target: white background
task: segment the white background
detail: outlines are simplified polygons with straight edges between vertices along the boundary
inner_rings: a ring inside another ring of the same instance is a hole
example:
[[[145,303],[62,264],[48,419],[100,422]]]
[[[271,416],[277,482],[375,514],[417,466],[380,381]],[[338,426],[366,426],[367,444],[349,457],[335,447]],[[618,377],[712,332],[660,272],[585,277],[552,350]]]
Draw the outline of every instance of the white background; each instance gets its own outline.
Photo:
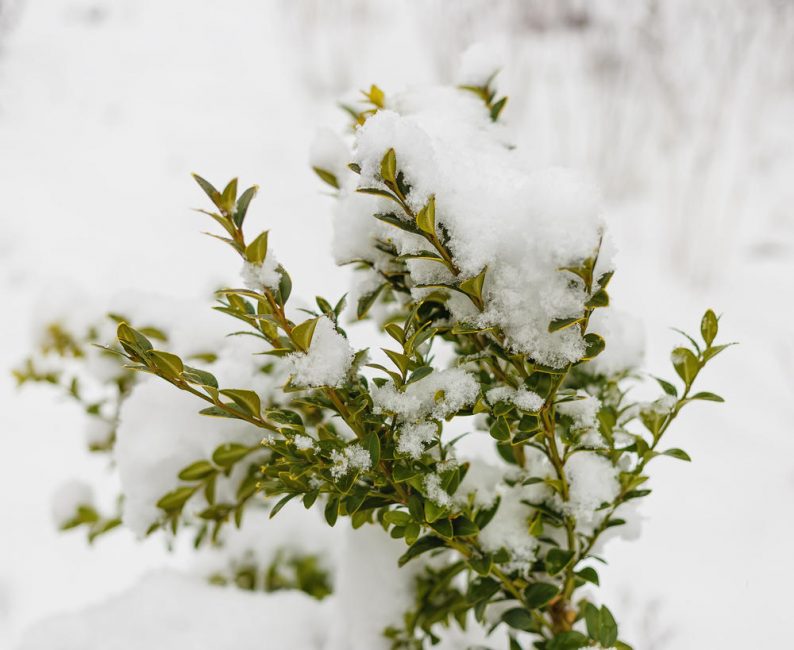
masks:
[[[641,315],[647,326],[649,370],[669,375],[668,352],[676,340],[670,325],[695,330],[706,306],[723,314],[723,336],[742,343],[713,363],[701,387],[724,395],[727,405],[693,405],[672,434],[671,445],[687,449],[695,462],[658,461],[644,512],[647,519],[641,539],[608,547],[609,567],[601,571],[604,595],[638,649],[786,647],[790,628],[794,475],[794,345],[791,332],[794,228],[794,8],[790,2],[722,2],[712,8],[676,0],[624,3],[600,0],[577,10],[578,2],[451,2],[191,0],[0,0],[0,593],[0,647],[9,647],[31,620],[93,601],[127,586],[148,567],[176,562],[156,539],[139,544],[124,530],[87,547],[81,534],[57,534],[49,519],[49,497],[61,481],[74,476],[107,481],[108,468],[83,452],[80,413],[42,389],[16,391],[9,370],[28,350],[37,317],[81,290],[92,299],[75,303],[74,309],[98,309],[104,296],[128,287],[196,297],[236,271],[236,260],[200,232],[207,224],[188,208],[202,204],[188,172],[197,171],[220,184],[235,175],[262,188],[248,220],[256,227],[271,229],[271,241],[293,278],[297,294],[337,296],[348,290],[347,272],[334,267],[329,253],[330,205],[306,160],[316,126],[341,127],[345,120],[334,104],[345,93],[377,82],[387,93],[408,83],[450,82],[461,49],[480,39],[502,50],[507,60],[500,88],[512,98],[503,116],[515,127],[515,140],[541,164],[560,163],[583,168],[600,182],[620,255],[612,292],[614,304]]]

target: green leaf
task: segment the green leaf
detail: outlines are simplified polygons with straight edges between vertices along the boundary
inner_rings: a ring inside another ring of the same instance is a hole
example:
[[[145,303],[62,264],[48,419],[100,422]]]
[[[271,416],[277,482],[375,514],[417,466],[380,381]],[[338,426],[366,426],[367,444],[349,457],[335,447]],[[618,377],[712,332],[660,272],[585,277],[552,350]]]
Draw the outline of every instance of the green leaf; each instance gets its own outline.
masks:
[[[475,535],[479,533],[479,529],[476,524],[466,517],[460,516],[452,520],[453,531],[454,537],[466,537]]]
[[[237,187],[238,179],[234,177],[227,185],[222,192],[219,207],[223,210],[229,213],[233,211],[237,197]]]
[[[420,234],[420,232],[414,223],[398,216],[392,213],[385,214],[383,213],[374,214],[374,217],[381,221],[405,231],[415,234]],[[394,198],[387,193],[386,193],[390,198]]]
[[[314,332],[319,321],[319,318],[313,318],[302,323],[293,328],[292,333],[292,338],[299,347],[304,351],[308,351],[313,337]]]
[[[429,525],[438,533],[443,537],[449,539],[454,536],[454,532],[452,522],[447,518],[442,518],[434,520]]]
[[[424,378],[431,374],[433,372],[433,368],[430,366],[421,366],[412,372],[407,381],[406,380],[406,385],[408,385]]]
[[[233,221],[238,228],[242,227],[245,218],[251,201],[256,195],[258,191],[259,187],[255,185],[245,190],[238,200],[233,217]]]
[[[487,270],[487,266],[476,276],[465,280],[458,285],[459,289],[468,295],[477,299],[478,301],[482,299],[482,291]]]
[[[590,567],[586,567],[576,572],[576,575],[586,581],[594,584],[599,585],[600,583],[599,577],[597,572],[594,568]]]
[[[379,295],[387,285],[387,283],[383,283],[378,288],[371,292],[360,297],[357,306],[357,318],[360,320],[365,318],[372,306],[376,301]]]
[[[618,636],[618,628],[614,617],[606,606],[602,606],[599,613],[599,627],[598,640],[602,647],[606,648],[614,646]]]
[[[401,510],[390,510],[385,512],[383,516],[384,521],[393,525],[406,526],[411,523],[411,517],[409,513]]]
[[[394,149],[390,148],[386,153],[382,159],[380,167],[380,174],[384,181],[387,181],[392,183],[396,182],[396,169],[397,165],[396,160],[396,154]]]
[[[126,322],[120,322],[117,328],[117,339],[123,344],[127,344],[136,347],[143,352],[147,352],[153,349],[153,347],[148,339],[143,334],[131,327]]]
[[[337,520],[339,512],[339,501],[337,497],[331,497],[325,507],[324,512],[325,518],[328,524],[332,527],[334,526]]]
[[[535,628],[531,614],[526,609],[519,607],[518,607],[507,610],[502,616],[502,621],[512,628],[528,632],[532,632]]]
[[[206,408],[199,411],[200,414],[212,417],[217,417],[235,419],[244,419],[242,416],[237,414],[215,406],[211,406]]]
[[[558,594],[559,590],[557,586],[553,584],[542,582],[537,582],[529,585],[525,591],[525,601],[528,607],[532,609],[539,608],[547,604]]]
[[[678,392],[675,386],[669,382],[658,377],[653,377],[659,384],[661,386],[665,393],[674,397],[677,397]]]
[[[571,562],[574,557],[574,553],[572,551],[559,548],[552,548],[547,553],[545,561],[546,571],[551,575],[555,575],[561,572]]]
[[[205,460],[201,460],[195,462],[181,470],[178,475],[179,480],[192,481],[196,481],[201,480],[215,473],[216,470],[212,464]]]
[[[263,263],[266,258],[268,247],[268,231],[263,231],[246,247],[245,252],[246,259],[253,264],[260,265]]]
[[[508,98],[507,97],[503,97],[493,104],[490,111],[490,116],[492,121],[497,121],[499,117],[507,102]]]
[[[688,387],[691,385],[699,369],[699,361],[693,352],[687,348],[679,347],[674,349],[671,355],[671,359],[674,367],[677,373]]]
[[[737,344],[735,342],[726,344],[710,347],[703,352],[704,361],[708,361],[727,348]]]
[[[327,184],[331,186],[336,189],[339,189],[340,186],[337,177],[331,172],[327,170],[317,167],[312,167],[313,171],[317,174],[317,176]]]
[[[661,455],[669,456],[670,457],[689,462],[691,462],[691,458],[686,452],[681,449],[676,448],[672,448],[661,452]]]
[[[606,348],[606,342],[599,334],[593,333],[586,333],[584,339],[586,346],[585,353],[582,359],[586,361],[594,358],[600,354]]]
[[[175,512],[180,511],[186,502],[195,492],[197,488],[184,486],[176,489],[160,498],[156,505],[167,512]]]
[[[219,391],[219,393],[229,398],[246,413],[259,418],[261,414],[261,401],[259,395],[253,391],[245,389],[224,389]]]
[[[213,388],[218,388],[218,382],[214,375],[206,371],[188,366],[184,366],[183,374],[183,378],[189,382]]]
[[[495,439],[502,442],[509,440],[511,435],[509,425],[504,417],[498,417],[490,429],[490,435]]]
[[[401,568],[411,560],[425,553],[441,547],[445,546],[445,542],[436,536],[427,535],[420,538],[413,544],[409,548],[398,560],[398,564]]]
[[[567,318],[552,320],[548,327],[548,330],[550,333],[562,330],[572,326],[583,321],[582,317],[577,318]]]
[[[584,616],[587,632],[590,638],[597,641],[599,639],[601,622],[600,619],[600,611],[596,606],[589,602],[584,605]]]
[[[381,455],[381,443],[376,431],[374,431],[368,435],[367,448],[369,452],[372,466],[376,467],[380,461]]]
[[[403,374],[405,374],[411,362],[410,358],[403,354],[395,351],[384,348],[380,348],[389,358],[400,371]]]
[[[576,650],[590,645],[588,639],[584,635],[577,631],[566,631],[555,636],[546,646],[546,650]]]
[[[705,313],[701,321],[701,334],[707,346],[711,346],[718,332],[718,319],[714,312],[710,309],[705,312]]]
[[[184,366],[181,359],[176,355],[164,351],[156,350],[151,350],[149,353],[150,358],[161,373],[169,377],[178,377],[182,373]]]
[[[500,497],[497,497],[491,506],[479,510],[475,517],[475,524],[481,529],[485,528],[491,521],[497,512],[500,502]]]
[[[699,392],[689,397],[690,400],[700,400],[718,402],[725,402],[724,398],[716,394],[709,392]]]
[[[253,451],[256,447],[250,447],[237,443],[226,443],[216,448],[212,455],[212,459],[215,464],[223,468],[227,468],[233,465]]]
[[[431,196],[427,204],[420,210],[416,216],[417,227],[423,232],[430,235],[435,235],[435,200],[434,196]]]
[[[287,503],[299,495],[297,493],[293,493],[285,496],[278,501],[269,512],[269,517],[270,519],[274,518]]]
[[[604,289],[600,289],[595,292],[585,304],[586,307],[592,309],[606,307],[609,305],[609,297],[607,293]]]
[[[279,283],[279,293],[278,300],[279,304],[283,306],[287,302],[292,290],[292,282],[290,276],[283,267],[279,267],[279,269],[281,276]]]
[[[469,586],[467,593],[467,600],[472,603],[490,600],[500,589],[500,583],[489,576],[474,580]]]
[[[221,194],[213,185],[201,177],[197,174],[193,173],[192,176],[206,194],[218,208],[221,208]]]

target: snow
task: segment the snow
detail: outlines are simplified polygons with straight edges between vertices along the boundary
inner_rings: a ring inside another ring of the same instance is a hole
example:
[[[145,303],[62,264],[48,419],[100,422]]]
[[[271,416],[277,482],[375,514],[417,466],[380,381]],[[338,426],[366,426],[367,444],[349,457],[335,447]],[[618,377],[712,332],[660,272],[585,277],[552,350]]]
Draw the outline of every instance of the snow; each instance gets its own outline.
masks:
[[[590,395],[583,391],[578,391],[576,396],[572,400],[562,402],[557,405],[558,412],[572,419],[572,428],[575,430],[590,430],[597,427],[597,415],[601,406],[600,399]]]
[[[281,278],[281,274],[278,270],[279,264],[275,256],[272,251],[268,250],[265,260],[261,264],[257,264],[250,262],[244,262],[241,271],[241,276],[245,287],[262,294],[266,288],[274,292],[278,289]]]
[[[354,352],[346,338],[336,330],[331,320],[324,316],[317,323],[309,349],[306,353],[296,353],[289,356],[287,360],[294,375],[294,381],[297,385],[306,387],[337,386],[343,382],[352,364]]]
[[[51,500],[51,506],[52,518],[58,528],[61,528],[74,519],[80,506],[94,507],[95,500],[92,486],[83,481],[71,480],[61,485],[54,493]]]
[[[373,386],[372,395],[375,406],[379,411],[395,414],[401,422],[415,422],[423,418],[442,419],[475,402],[479,393],[479,385],[474,376],[459,367],[440,370],[436,370],[429,375],[399,390],[390,382],[380,387]]]
[[[391,110],[380,110],[356,132],[355,160],[361,169],[359,187],[380,187],[379,171],[382,158],[391,147],[395,150],[397,163],[411,189],[406,200],[415,213],[434,195],[437,223],[444,226],[450,234],[448,247],[462,278],[473,277],[486,269],[483,312],[479,313],[464,296],[449,301],[456,319],[484,326],[498,325],[506,334],[510,347],[546,365],[561,366],[581,358],[585,344],[576,328],[549,333],[550,321],[582,315],[587,297],[580,283],[571,283],[572,275],[559,269],[568,266],[576,266],[597,253],[605,231],[598,193],[590,182],[563,168],[532,170],[517,150],[505,146],[502,130],[492,123],[480,99],[463,89],[413,89],[389,98]],[[451,283],[452,275],[440,264],[416,259],[407,264],[414,284]],[[387,235],[401,255],[429,248],[422,237],[393,228]],[[376,239],[385,226],[374,218],[367,227],[358,204],[350,215],[338,214],[336,220],[347,233],[353,221]],[[597,275],[611,269],[611,245],[607,237],[600,250]],[[394,210],[388,199],[379,198],[379,212]],[[377,260],[377,254],[368,254],[365,259]]]
[[[397,438],[397,443],[396,447],[398,452],[409,456],[417,460],[424,453],[425,447],[436,440],[438,435],[438,427],[433,423],[423,422],[421,423],[408,423],[400,427]]]
[[[603,519],[604,511],[597,511],[603,503],[612,501],[620,491],[620,485],[617,477],[618,471],[609,460],[593,452],[583,451],[571,455],[565,465],[565,472],[569,485],[569,499],[564,505],[569,514],[575,518],[577,530],[588,535]]]
[[[479,540],[484,550],[490,552],[495,552],[503,548],[509,551],[511,559],[508,563],[508,569],[514,569],[527,570],[535,558],[535,552],[538,546],[538,540],[529,533],[529,522],[534,509],[524,503],[533,491],[533,486],[518,486],[513,487],[503,486],[500,492],[500,501],[496,514],[489,524],[479,532]]]
[[[591,172],[604,190],[610,231],[620,246],[619,269],[609,289],[616,305],[641,317],[647,332],[647,370],[672,380],[668,351],[681,341],[668,327],[693,329],[706,305],[724,313],[725,339],[743,343],[719,358],[703,378],[703,388],[726,396],[727,405],[692,404],[670,432],[670,446],[683,446],[695,458],[692,464],[660,459],[652,471],[653,494],[643,502],[645,526],[640,542],[612,541],[602,575],[602,593],[633,647],[657,650],[684,647],[740,648],[778,645],[788,629],[791,523],[768,493],[791,499],[792,346],[784,297],[792,268],[792,175],[791,8],[770,2],[725,2],[719,8],[679,1],[627,4],[608,0],[572,10],[570,4],[504,3],[494,6],[406,3],[404,12],[375,1],[361,11],[359,2],[263,4],[239,0],[198,11],[188,3],[32,1],[13,3],[2,24],[2,151],[0,182],[9,196],[25,196],[0,233],[0,281],[8,313],[0,359],[9,368],[31,344],[30,310],[37,294],[72,305],[68,284],[79,283],[90,290],[69,316],[91,320],[110,304],[101,295],[127,286],[202,297],[236,276],[226,247],[197,233],[207,225],[185,208],[203,204],[188,174],[195,169],[212,180],[239,174],[264,187],[247,218],[250,226],[267,227],[295,281],[297,295],[340,293],[349,276],[322,255],[331,236],[328,201],[305,161],[313,125],[347,123],[333,105],[340,92],[377,81],[388,93],[409,83],[448,81],[463,49],[479,37],[503,41],[511,55],[496,84],[511,98],[505,112],[516,144],[540,166],[558,162]],[[0,374],[1,450],[8,462],[3,477],[6,515],[0,565],[0,637],[12,646],[27,622],[121,589],[148,567],[171,563],[155,538],[140,546],[122,529],[87,548],[82,534],[54,535],[47,511],[48,495],[59,481],[78,474],[108,491],[106,458],[86,455],[80,437],[86,419],[76,406],[55,401],[45,390],[14,391],[7,373]],[[236,90],[234,100],[208,100],[207,79],[221,79]],[[724,611],[741,611],[763,626],[724,626]],[[336,248],[368,243],[370,234],[351,224],[347,241],[340,236]],[[352,194],[366,224],[378,200]],[[696,574],[703,590],[680,590]],[[363,328],[349,328],[353,341],[368,339]],[[502,649],[507,644],[475,638],[470,642]],[[220,338],[229,331],[229,320],[218,314]],[[742,488],[736,488],[736,467],[744,468]],[[746,431],[753,431],[759,444],[747,446]],[[742,556],[741,571],[724,570]],[[609,338],[600,362],[615,349]],[[188,338],[172,330],[174,346]],[[466,647],[463,640],[440,647]]]
[[[435,473],[431,473],[424,476],[424,486],[425,494],[432,502],[441,507],[448,507],[452,505],[453,501],[449,493],[443,488],[441,476]]]
[[[306,619],[325,620],[325,611],[321,604],[301,592],[285,591],[268,594],[246,592],[233,588],[211,586],[201,579],[171,572],[162,571],[149,574],[130,590],[80,612],[60,615],[34,626],[19,645],[19,650],[168,650],[175,648],[189,648],[193,650],[212,650],[232,644],[240,650],[261,650],[264,638],[268,647],[289,650],[309,650],[322,647],[323,625],[305,625]]]
[[[517,389],[507,386],[498,386],[487,391],[486,396],[488,400],[491,404],[501,401],[512,402],[521,409],[530,412],[538,412],[543,405],[545,400],[535,392],[522,388]]]
[[[303,451],[307,450],[311,450],[315,448],[315,441],[311,437],[304,435],[296,435],[293,439],[293,443],[295,444],[296,448]]]
[[[330,471],[333,477],[338,479],[343,477],[352,471],[365,471],[371,468],[371,458],[369,452],[359,444],[355,443],[347,446],[342,451],[334,450],[331,453],[331,459],[335,462]]]

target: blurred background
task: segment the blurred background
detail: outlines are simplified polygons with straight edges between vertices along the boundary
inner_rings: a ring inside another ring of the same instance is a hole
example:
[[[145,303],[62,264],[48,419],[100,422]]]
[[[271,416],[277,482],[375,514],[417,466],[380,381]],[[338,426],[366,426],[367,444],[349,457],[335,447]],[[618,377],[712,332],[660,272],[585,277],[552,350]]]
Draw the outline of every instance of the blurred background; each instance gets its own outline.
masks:
[[[658,463],[639,541],[611,545],[602,589],[637,650],[781,647],[788,635],[794,565],[789,547],[794,524],[794,339],[791,335],[794,258],[794,1],[728,0],[695,3],[682,0],[455,0],[201,0],[0,0],[0,447],[0,647],[11,647],[27,624],[49,614],[81,606],[123,589],[149,567],[180,562],[156,538],[139,544],[126,530],[106,536],[89,549],[80,533],[57,534],[49,516],[50,495],[65,478],[109,481],[107,464],[84,453],[79,409],[38,388],[17,392],[9,371],[31,347],[36,325],[57,304],[100,311],[103,297],[123,288],[199,297],[237,272],[236,260],[200,232],[207,224],[188,209],[203,202],[188,173],[195,171],[219,184],[234,176],[263,188],[249,218],[252,228],[271,228],[270,240],[293,277],[297,294],[339,296],[348,289],[348,271],[334,267],[330,254],[330,202],[308,164],[309,145],[317,127],[345,128],[338,101],[375,82],[387,93],[407,85],[452,81],[462,50],[481,41],[500,52],[506,64],[497,86],[511,98],[503,114],[519,144],[538,165],[561,164],[582,169],[599,183],[620,257],[612,288],[615,304],[644,318],[648,343],[648,368],[666,374],[674,326],[694,331],[706,306],[723,314],[724,337],[742,344],[716,362],[702,385],[727,399],[723,407],[693,406],[671,435],[673,446],[686,447],[694,463]]]

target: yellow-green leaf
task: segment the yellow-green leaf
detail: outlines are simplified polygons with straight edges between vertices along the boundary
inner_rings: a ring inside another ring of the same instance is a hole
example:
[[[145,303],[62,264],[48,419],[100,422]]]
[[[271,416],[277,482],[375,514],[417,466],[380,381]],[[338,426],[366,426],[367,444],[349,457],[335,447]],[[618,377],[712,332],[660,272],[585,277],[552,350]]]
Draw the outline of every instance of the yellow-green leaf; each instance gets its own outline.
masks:
[[[223,395],[229,398],[246,413],[259,417],[261,412],[261,401],[259,395],[253,391],[244,389],[225,389],[218,392]]]
[[[314,318],[303,322],[292,329],[292,338],[297,345],[304,351],[308,351],[318,322],[320,318]]]
[[[420,231],[431,235],[435,235],[435,199],[432,195],[428,202],[419,212],[416,217],[417,225]]]
[[[184,368],[183,362],[178,356],[168,352],[157,350],[150,350],[150,357],[159,371],[168,376],[178,376],[183,372]]]
[[[486,267],[476,276],[465,280],[459,284],[459,289],[465,293],[479,300],[482,300],[482,293],[487,267]]]
[[[268,231],[263,231],[246,247],[245,254],[246,259],[253,264],[262,264],[266,258],[268,246]]]
[[[396,182],[396,154],[394,149],[390,148],[383,157],[380,168],[380,173],[383,180],[392,183]]]

